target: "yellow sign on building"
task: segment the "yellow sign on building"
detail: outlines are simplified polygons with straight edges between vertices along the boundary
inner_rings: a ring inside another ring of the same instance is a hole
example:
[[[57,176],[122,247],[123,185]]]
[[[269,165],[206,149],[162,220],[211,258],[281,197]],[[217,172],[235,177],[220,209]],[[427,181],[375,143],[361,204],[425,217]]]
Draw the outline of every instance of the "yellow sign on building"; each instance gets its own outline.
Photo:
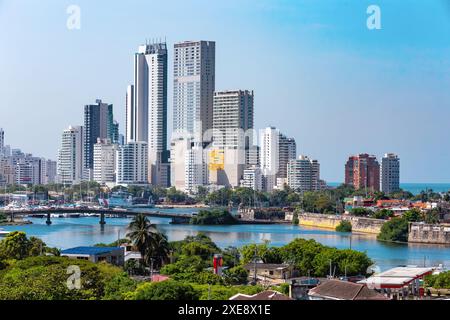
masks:
[[[222,150],[214,149],[210,151],[209,156],[209,170],[213,171],[224,170],[224,151]]]

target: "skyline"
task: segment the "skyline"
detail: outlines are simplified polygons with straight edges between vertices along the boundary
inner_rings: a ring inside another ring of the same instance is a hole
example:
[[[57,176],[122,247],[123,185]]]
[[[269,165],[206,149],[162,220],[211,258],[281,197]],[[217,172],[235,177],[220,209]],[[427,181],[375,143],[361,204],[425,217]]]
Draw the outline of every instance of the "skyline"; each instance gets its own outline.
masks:
[[[367,1],[351,7],[319,4],[313,7],[306,1],[296,4],[286,0],[268,8],[269,2],[240,6],[241,12],[232,17],[224,11],[218,16],[214,9],[231,9],[236,3],[210,5],[209,18],[239,22],[224,34],[217,33],[218,21],[205,30],[195,19],[189,19],[190,28],[172,30],[173,19],[163,22],[156,17],[158,29],[153,32],[151,27],[137,27],[133,34],[126,25],[110,23],[118,15],[132,14],[136,21],[142,14],[121,3],[108,4],[109,12],[99,10],[103,5],[78,0],[81,11],[81,30],[70,31],[65,27],[67,2],[48,1],[40,7],[33,7],[33,15],[23,23],[32,24],[44,13],[50,15],[36,29],[23,26],[21,16],[27,16],[27,1],[0,1],[0,38],[10,43],[0,50],[0,73],[1,114],[10,119],[20,119],[33,133],[42,130],[42,139],[29,139],[35,135],[24,134],[14,120],[0,123],[5,131],[6,143],[39,156],[55,159],[62,131],[70,125],[82,125],[82,108],[98,99],[114,105],[115,118],[120,122],[120,133],[125,134],[125,97],[127,84],[132,83],[133,55],[150,34],[156,37],[167,35],[169,54],[169,82],[168,105],[169,140],[172,129],[172,67],[174,43],[186,40],[214,40],[217,46],[216,91],[239,89],[255,91],[255,129],[276,125],[285,135],[296,138],[298,154],[304,154],[320,161],[322,177],[328,182],[343,181],[345,162],[349,155],[368,152],[380,158],[384,153],[395,152],[402,160],[401,182],[450,182],[450,169],[446,165],[450,157],[444,138],[450,135],[445,119],[450,113],[447,108],[450,94],[444,91],[450,83],[449,72],[449,41],[434,31],[450,30],[450,9],[441,0],[425,5],[429,11],[418,9],[425,4],[413,0],[415,7],[377,1],[382,11],[382,30],[371,31],[365,28]],[[292,40],[287,34],[304,36],[299,43],[285,42],[283,50],[264,50],[266,38],[258,28],[270,32],[279,39]],[[416,21],[427,22],[427,27],[399,23],[392,18],[400,7],[402,15]],[[37,36],[55,38],[54,45],[40,43]],[[27,44],[35,49],[33,59],[24,52]],[[168,7],[153,3],[164,17]],[[47,114],[55,115],[52,126],[42,126],[49,121]],[[245,31],[250,32],[255,43],[246,42]],[[196,1],[192,8],[204,7],[205,1]],[[251,22],[244,18],[254,9]],[[270,18],[268,9],[273,9],[277,14]],[[96,55],[95,42],[103,55]],[[18,34],[32,36],[25,41]],[[342,23],[352,14],[355,19]],[[335,8],[343,15],[331,14]],[[391,114],[391,119],[385,120],[385,114]],[[12,29],[5,34],[6,24]],[[447,9],[443,15],[437,8]],[[330,40],[328,44],[321,44],[321,40]],[[128,11],[115,10],[125,6]],[[354,34],[348,30],[356,25]],[[309,18],[300,23],[297,18]],[[344,39],[350,33],[354,38]],[[118,36],[115,42],[108,38]],[[297,59],[299,52],[303,62]]]

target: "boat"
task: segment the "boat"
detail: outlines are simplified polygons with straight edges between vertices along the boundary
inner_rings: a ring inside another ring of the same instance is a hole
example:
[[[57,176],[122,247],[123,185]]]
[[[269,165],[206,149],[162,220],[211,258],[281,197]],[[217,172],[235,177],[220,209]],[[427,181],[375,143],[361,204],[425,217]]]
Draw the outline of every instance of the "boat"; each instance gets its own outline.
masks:
[[[106,208],[122,208],[126,209],[139,208],[155,208],[150,196],[149,199],[137,198],[134,197],[129,193],[125,191],[117,191],[119,192],[114,192],[110,194],[108,198],[99,198],[99,206]]]
[[[6,237],[10,232],[6,231],[2,229],[0,229],[0,238]]]

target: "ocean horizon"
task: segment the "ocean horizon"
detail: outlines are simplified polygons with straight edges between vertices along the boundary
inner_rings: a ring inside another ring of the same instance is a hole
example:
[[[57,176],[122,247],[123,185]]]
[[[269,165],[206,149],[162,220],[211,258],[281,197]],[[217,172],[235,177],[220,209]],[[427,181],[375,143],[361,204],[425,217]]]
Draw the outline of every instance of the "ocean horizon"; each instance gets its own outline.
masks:
[[[415,195],[420,194],[422,190],[423,191],[428,190],[432,190],[435,192],[446,192],[450,191],[450,183],[400,183],[400,187],[404,190],[410,192]],[[329,186],[333,187],[337,187],[343,183],[341,182],[331,182],[326,184],[330,185]]]

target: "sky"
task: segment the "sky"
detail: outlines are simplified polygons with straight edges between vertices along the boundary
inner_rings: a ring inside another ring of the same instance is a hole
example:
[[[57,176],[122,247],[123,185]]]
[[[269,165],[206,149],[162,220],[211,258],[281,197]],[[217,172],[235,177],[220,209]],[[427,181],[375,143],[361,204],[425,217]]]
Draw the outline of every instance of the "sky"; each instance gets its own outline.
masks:
[[[397,153],[401,159],[401,182],[450,182],[450,0],[229,0],[225,1],[195,0],[94,0],[0,0],[0,128],[4,128],[6,143],[38,156],[56,159],[62,131],[70,125],[81,125],[83,121],[83,106],[94,102],[98,98],[114,105],[114,113],[123,133],[125,125],[125,97],[127,85],[133,82],[133,54],[146,39],[166,38],[169,48],[169,137],[172,125],[172,56],[174,43],[187,40],[211,40],[216,42],[216,90],[239,89],[255,90],[255,128],[275,126],[288,136],[296,139],[299,153],[318,159],[321,165],[321,177],[330,182],[344,181],[344,163],[350,154],[369,153],[379,157],[388,152]],[[367,7],[377,4],[381,13],[381,29],[370,30],[367,26]],[[80,7],[80,29],[67,29],[67,9],[71,4]]]

